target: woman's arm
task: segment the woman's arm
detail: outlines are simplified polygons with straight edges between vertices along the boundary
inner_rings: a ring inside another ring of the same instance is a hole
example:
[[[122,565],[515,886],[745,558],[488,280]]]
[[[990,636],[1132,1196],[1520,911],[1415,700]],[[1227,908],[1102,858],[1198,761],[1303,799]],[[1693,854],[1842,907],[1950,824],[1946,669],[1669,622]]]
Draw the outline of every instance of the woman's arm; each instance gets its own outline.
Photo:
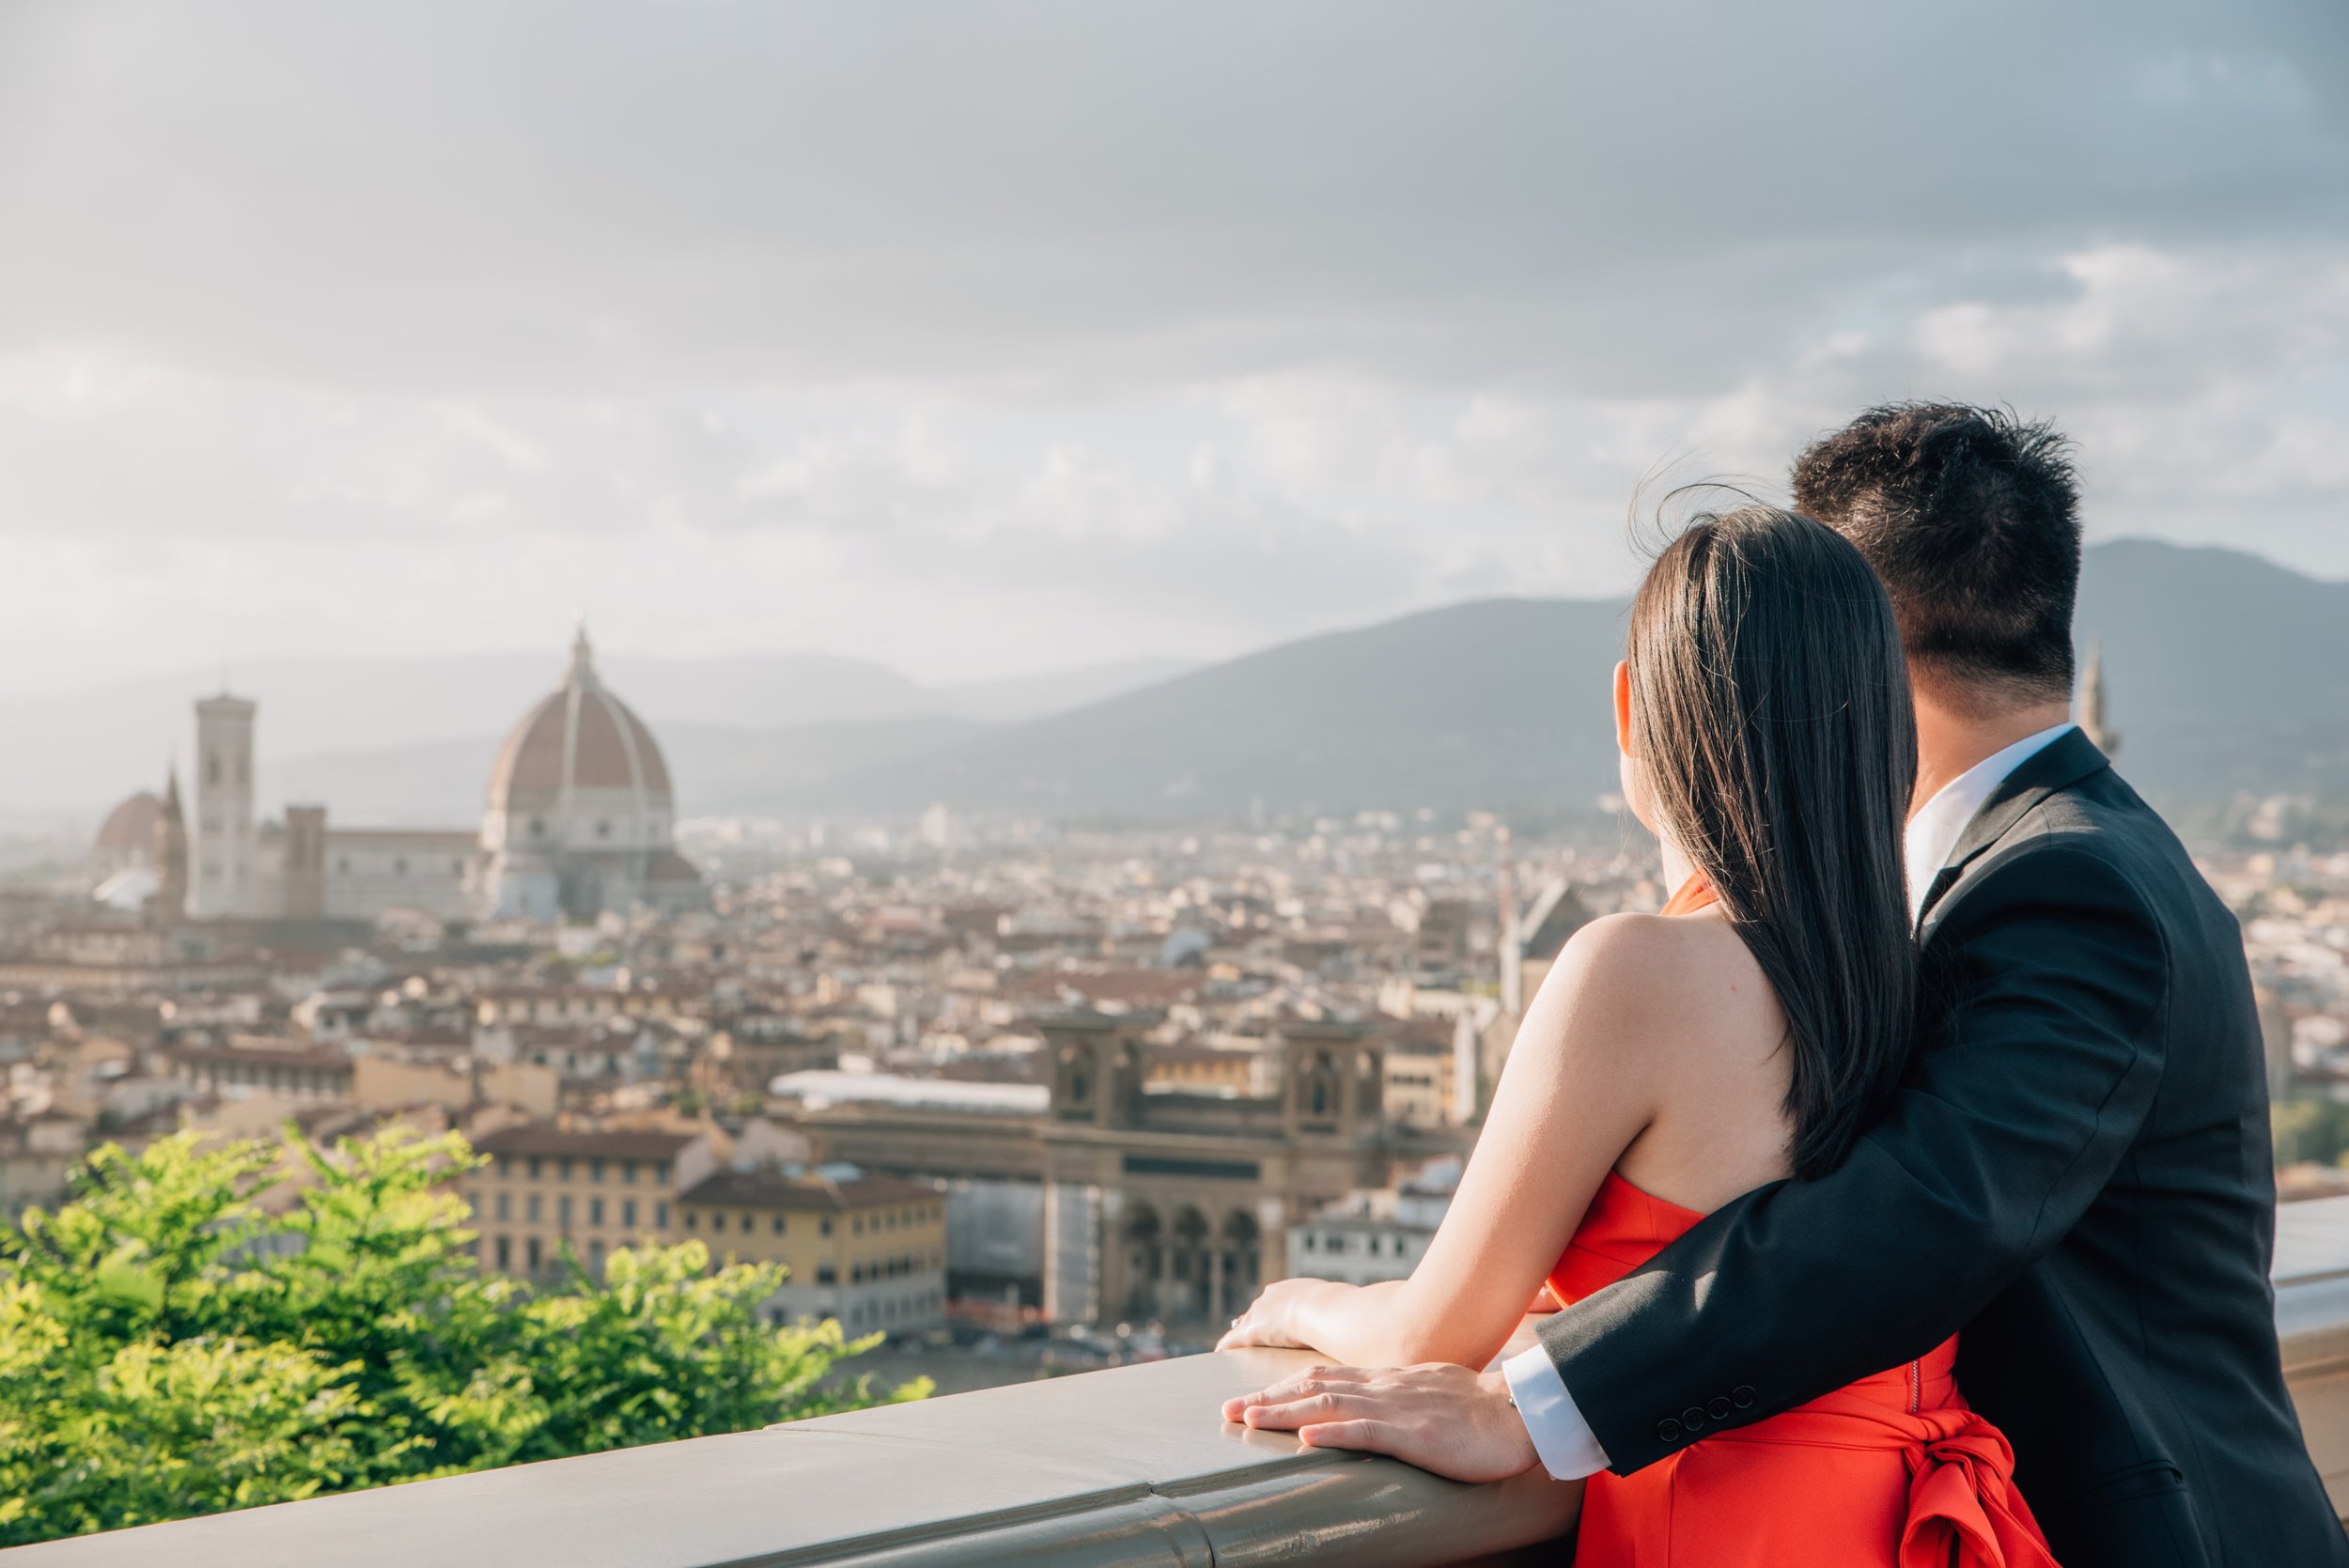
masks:
[[[1609,1169],[1655,1117],[1657,1096],[1654,1042],[1672,1002],[1671,976],[1679,936],[1655,916],[1611,916],[1578,932],[1541,987],[1516,1038],[1488,1115],[1453,1202],[1426,1253],[1408,1280],[1358,1287],[1303,1279],[1269,1286],[1223,1339],[1222,1344],[1302,1344],[1346,1366],[1396,1366],[1440,1360],[1482,1368],[1516,1330],[1531,1298],[1562,1252]]]

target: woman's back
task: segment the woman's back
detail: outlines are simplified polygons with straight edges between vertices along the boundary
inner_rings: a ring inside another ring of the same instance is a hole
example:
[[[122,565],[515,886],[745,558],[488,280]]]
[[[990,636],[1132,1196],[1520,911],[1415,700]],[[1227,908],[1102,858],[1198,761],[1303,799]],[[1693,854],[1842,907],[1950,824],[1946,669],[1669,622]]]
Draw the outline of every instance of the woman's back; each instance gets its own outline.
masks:
[[[1661,1006],[1641,1046],[1651,1058],[1639,1068],[1650,1084],[1651,1121],[1614,1162],[1614,1170],[1640,1189],[1702,1214],[1790,1172],[1791,1122],[1785,1108],[1792,1066],[1785,1047],[1785,1016],[1766,977],[1718,904],[1695,892],[1702,884],[1689,883],[1657,915],[1610,915],[1602,963],[1620,968],[1626,983],[1651,988]]]

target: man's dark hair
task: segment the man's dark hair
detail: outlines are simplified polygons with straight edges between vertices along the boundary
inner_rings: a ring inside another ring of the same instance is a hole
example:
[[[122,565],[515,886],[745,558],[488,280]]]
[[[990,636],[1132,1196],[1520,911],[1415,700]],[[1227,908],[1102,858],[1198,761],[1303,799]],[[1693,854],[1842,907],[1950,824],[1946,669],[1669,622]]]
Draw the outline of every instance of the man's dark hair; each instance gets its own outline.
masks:
[[[1801,453],[1792,474],[1796,510],[1828,524],[1855,544],[1887,585],[1912,665],[1962,686],[2029,698],[2068,697],[2075,670],[2071,629],[2080,566],[2077,486],[2067,439],[2047,423],[2023,420],[2012,412],[1955,404],[1911,402],[1876,406]]]

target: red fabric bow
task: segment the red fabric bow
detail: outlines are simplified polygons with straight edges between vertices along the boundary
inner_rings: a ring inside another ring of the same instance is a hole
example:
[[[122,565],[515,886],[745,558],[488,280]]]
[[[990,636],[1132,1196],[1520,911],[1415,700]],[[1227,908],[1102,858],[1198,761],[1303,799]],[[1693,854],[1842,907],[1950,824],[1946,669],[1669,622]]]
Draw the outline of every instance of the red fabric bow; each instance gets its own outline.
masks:
[[[1944,1408],[1913,1419],[1941,1430],[1914,1446],[1910,1455],[1911,1481],[1908,1511],[1898,1560],[1901,1568],[2057,1568],[2032,1515],[2012,1481],[2013,1452],[2002,1433],[1968,1409]]]

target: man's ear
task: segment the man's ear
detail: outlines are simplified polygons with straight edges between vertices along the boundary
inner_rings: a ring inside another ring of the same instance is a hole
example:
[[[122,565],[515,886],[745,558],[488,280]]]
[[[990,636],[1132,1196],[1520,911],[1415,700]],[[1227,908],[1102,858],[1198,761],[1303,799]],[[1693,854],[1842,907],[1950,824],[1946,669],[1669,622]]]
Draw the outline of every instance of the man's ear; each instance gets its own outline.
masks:
[[[1636,756],[1632,737],[1630,679],[1628,661],[1619,660],[1614,669],[1612,684],[1612,700],[1619,751],[1627,756]]]

